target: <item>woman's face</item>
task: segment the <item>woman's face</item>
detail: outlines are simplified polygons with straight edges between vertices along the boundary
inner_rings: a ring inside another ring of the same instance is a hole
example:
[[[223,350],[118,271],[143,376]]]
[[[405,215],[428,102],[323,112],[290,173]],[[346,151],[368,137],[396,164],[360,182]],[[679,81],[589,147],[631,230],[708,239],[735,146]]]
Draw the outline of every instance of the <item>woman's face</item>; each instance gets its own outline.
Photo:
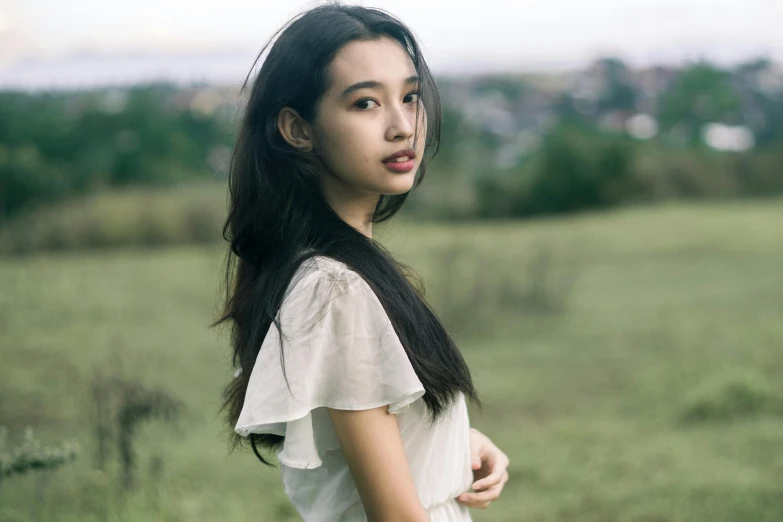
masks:
[[[415,175],[421,163],[427,129],[425,109],[419,98],[419,86],[414,65],[410,57],[397,41],[389,37],[383,37],[377,40],[351,42],[338,51],[330,65],[331,86],[321,99],[312,129],[314,146],[318,148],[329,171],[324,181],[325,189],[333,194],[337,192],[340,198],[352,197],[376,199],[380,195],[394,195],[408,192],[412,187]],[[415,150],[412,169],[406,172],[391,171],[382,161],[402,148]],[[417,104],[419,108],[419,134],[415,149],[414,142]],[[372,81],[374,85],[356,85]]]

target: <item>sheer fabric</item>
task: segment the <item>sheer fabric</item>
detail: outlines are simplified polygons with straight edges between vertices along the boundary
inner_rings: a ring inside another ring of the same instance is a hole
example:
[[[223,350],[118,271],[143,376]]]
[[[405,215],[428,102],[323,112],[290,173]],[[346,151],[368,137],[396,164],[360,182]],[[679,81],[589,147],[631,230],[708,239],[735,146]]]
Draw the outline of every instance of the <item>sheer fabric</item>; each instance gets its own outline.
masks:
[[[280,331],[273,323],[266,336],[251,374],[243,408],[235,429],[242,437],[254,433],[271,433],[285,436],[285,442],[277,455],[285,491],[305,522],[365,522],[367,517],[326,408],[357,410],[386,406],[397,418],[410,468],[420,498],[432,521],[471,521],[467,508],[456,502],[455,497],[470,490],[473,475],[470,464],[468,410],[462,393],[443,419],[430,427],[422,397],[425,392],[383,307],[367,282],[343,263],[327,257],[315,256],[301,265],[288,288],[279,312],[285,359],[280,358]]]

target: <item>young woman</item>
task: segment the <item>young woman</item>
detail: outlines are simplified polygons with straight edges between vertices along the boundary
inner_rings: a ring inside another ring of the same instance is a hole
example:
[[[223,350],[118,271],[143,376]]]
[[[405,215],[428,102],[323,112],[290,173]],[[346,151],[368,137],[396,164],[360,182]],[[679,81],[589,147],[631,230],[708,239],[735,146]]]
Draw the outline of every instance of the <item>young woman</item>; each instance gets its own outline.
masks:
[[[441,110],[437,88],[409,28],[384,11],[332,2],[295,16],[279,34],[252,85],[229,171],[230,209],[223,235],[231,243],[226,274],[226,309],[215,324],[231,320],[234,365],[239,369],[223,394],[234,445],[248,439],[260,462],[268,464],[257,448],[276,449],[286,493],[304,521],[470,521],[468,507],[483,508],[496,499],[508,478],[506,455],[469,424],[466,397],[481,406],[468,369],[457,347],[425,300],[418,280],[372,237],[372,225],[394,216],[411,190],[421,182],[439,141]]]

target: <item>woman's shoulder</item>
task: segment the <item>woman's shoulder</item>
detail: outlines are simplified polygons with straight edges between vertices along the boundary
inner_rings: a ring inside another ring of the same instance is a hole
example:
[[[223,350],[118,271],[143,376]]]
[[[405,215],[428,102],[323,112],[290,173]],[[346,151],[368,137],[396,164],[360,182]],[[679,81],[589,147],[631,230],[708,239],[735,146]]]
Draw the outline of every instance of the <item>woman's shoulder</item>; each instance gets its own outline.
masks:
[[[295,286],[299,284],[312,284],[321,281],[327,281],[347,283],[353,283],[363,281],[360,275],[344,262],[338,260],[324,255],[317,255],[308,258],[300,264],[296,272],[293,280],[291,286]]]
[[[350,272],[355,273],[346,263],[325,255],[316,255],[309,258],[305,263],[309,261],[310,269],[318,271],[325,275],[345,275]]]
[[[336,297],[344,296],[351,301],[368,303],[373,302],[377,299],[367,282],[354,270],[347,264],[331,257],[320,255],[316,255],[308,258],[301,263],[288,286],[283,305],[292,304],[299,307],[304,306],[318,306],[333,302]]]

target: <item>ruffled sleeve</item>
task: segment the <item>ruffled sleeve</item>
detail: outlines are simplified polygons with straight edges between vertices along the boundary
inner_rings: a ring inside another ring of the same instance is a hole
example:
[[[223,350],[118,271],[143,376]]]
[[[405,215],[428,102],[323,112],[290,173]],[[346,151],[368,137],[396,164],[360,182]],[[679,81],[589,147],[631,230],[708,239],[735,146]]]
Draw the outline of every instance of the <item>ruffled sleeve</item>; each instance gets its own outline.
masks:
[[[265,338],[251,374],[243,408],[234,431],[244,437],[252,433],[271,433],[286,436],[278,456],[279,463],[290,467],[309,469],[321,467],[323,452],[341,447],[326,408],[359,410],[388,405],[389,413],[395,414],[423,395],[424,390],[386,313],[377,297],[364,279],[341,263],[330,259],[328,271],[323,266],[307,272],[290,285],[280,310],[286,384],[280,354],[280,332],[273,323]]]

